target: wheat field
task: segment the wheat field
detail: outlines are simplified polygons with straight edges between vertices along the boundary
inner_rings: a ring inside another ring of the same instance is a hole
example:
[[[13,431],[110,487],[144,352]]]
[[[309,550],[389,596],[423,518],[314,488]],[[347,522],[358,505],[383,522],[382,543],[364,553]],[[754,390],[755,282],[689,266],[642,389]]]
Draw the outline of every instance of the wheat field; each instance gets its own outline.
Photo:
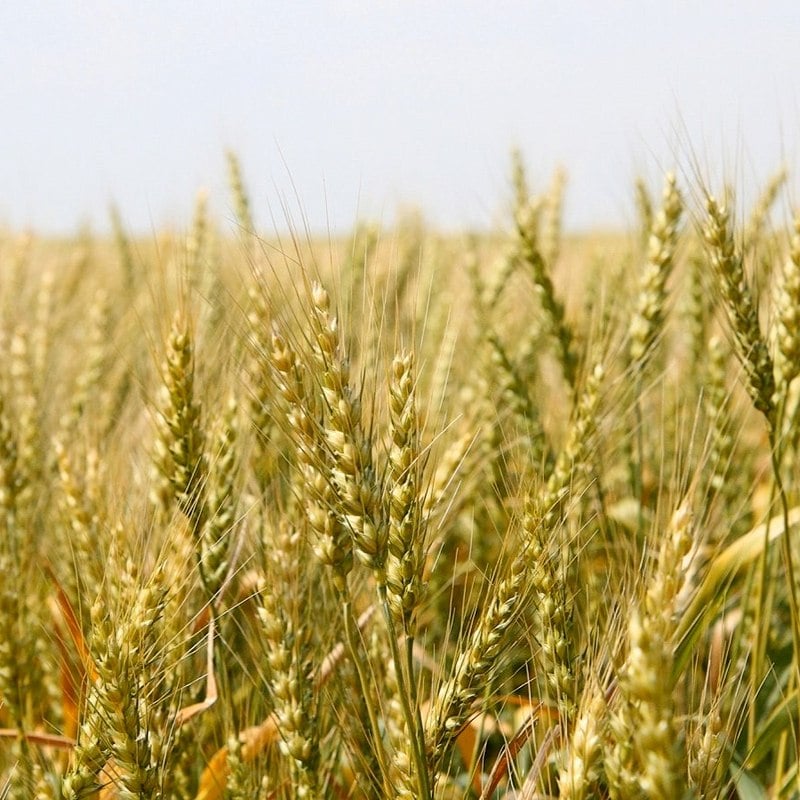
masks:
[[[112,239],[82,234],[61,242],[5,230],[0,247],[0,798],[233,800],[279,798],[800,798],[800,581],[800,395],[800,217],[787,212],[786,171],[777,172],[751,208],[741,208],[731,188],[666,174],[661,186],[631,186],[640,213],[629,232],[563,237],[564,171],[543,187],[530,187],[521,155],[514,154],[506,222],[491,234],[444,235],[410,214],[390,229],[364,223],[342,240],[268,233],[254,219],[238,161],[229,156],[232,220],[214,219],[200,193],[190,230],[132,239],[115,213]]]

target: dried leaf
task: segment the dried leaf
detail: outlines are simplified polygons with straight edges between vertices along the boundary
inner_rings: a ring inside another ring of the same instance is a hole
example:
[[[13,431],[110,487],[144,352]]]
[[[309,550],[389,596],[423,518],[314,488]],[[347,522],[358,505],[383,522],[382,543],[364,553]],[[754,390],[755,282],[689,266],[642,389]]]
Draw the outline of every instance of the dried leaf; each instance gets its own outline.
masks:
[[[195,716],[213,706],[218,698],[218,693],[214,668],[214,651],[215,619],[211,615],[209,624],[207,642],[207,664],[206,695],[203,701],[189,706],[178,711],[175,718],[176,726],[180,727]]]

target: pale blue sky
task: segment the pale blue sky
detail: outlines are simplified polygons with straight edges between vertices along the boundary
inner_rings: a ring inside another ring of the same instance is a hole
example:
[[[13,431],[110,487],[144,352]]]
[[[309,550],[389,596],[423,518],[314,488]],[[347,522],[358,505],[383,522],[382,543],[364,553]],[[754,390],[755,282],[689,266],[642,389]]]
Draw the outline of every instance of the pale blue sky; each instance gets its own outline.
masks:
[[[198,188],[207,187],[218,215],[232,217],[225,185],[224,150],[232,147],[241,157],[257,220],[267,229],[283,223],[285,201],[315,228],[345,232],[358,216],[391,221],[398,206],[418,205],[431,222],[452,228],[493,224],[505,209],[510,148],[517,144],[526,155],[534,185],[543,185],[557,163],[568,170],[567,220],[572,229],[624,223],[632,217],[631,182],[640,170],[657,186],[660,168],[692,164],[748,185],[772,172],[785,159],[796,168],[800,136],[800,11],[796,2],[514,2],[341,0],[337,2],[154,1],[124,2],[32,2],[0,5],[0,223],[69,232],[86,220],[101,231],[112,199],[131,228],[145,233],[163,223],[185,225]]]

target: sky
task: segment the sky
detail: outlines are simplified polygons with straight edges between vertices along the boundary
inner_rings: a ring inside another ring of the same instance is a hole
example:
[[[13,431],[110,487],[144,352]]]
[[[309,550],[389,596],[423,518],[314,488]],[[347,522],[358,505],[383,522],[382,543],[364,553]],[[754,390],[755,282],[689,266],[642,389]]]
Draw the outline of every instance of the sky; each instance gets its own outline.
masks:
[[[676,168],[686,184],[699,175],[714,186],[727,180],[750,191],[784,163],[796,170],[800,143],[800,10],[795,2],[661,2],[460,0],[210,1],[33,1],[0,5],[0,225],[69,234],[86,225],[103,232],[113,202],[132,233],[188,224],[197,190],[208,189],[215,214],[232,221],[232,204],[226,188],[226,149],[239,156],[258,225],[267,230],[302,224],[316,231],[347,232],[358,219],[390,223],[403,209],[418,208],[429,222],[445,229],[488,228],[501,222],[509,204],[510,151],[516,147],[524,154],[533,188],[543,188],[559,164],[567,171],[566,224],[571,231],[628,224],[634,217],[631,185],[639,173],[656,189],[664,170]]]

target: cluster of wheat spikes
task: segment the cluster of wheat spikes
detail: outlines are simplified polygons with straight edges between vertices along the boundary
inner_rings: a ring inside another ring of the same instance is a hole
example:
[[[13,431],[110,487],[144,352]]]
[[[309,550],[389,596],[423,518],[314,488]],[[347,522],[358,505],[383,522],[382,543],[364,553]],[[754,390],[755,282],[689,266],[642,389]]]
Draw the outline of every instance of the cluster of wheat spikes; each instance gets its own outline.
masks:
[[[0,798],[47,800],[244,800],[276,798],[795,798],[800,796],[800,419],[800,214],[784,230],[771,224],[787,173],[777,173],[748,217],[723,193],[667,174],[661,196],[636,183],[641,228],[632,235],[562,238],[563,171],[540,196],[530,190],[521,156],[514,155],[512,212],[505,232],[462,239],[438,235],[410,216],[391,230],[361,225],[347,242],[268,238],[257,231],[237,160],[229,158],[236,228],[221,231],[201,194],[189,234],[133,241],[114,212],[114,238],[57,242],[3,233],[0,246]]]

